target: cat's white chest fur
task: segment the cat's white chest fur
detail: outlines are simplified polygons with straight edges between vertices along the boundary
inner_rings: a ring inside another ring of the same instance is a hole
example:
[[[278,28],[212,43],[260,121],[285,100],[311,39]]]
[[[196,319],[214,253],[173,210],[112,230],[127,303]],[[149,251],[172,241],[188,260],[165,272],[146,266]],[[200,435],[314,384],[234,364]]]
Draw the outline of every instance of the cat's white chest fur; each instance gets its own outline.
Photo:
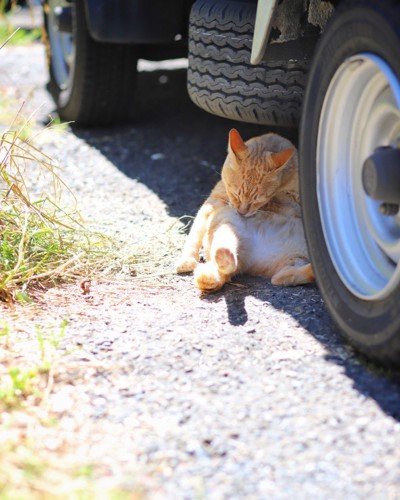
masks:
[[[267,263],[272,263],[282,258],[282,255],[290,255],[307,256],[307,251],[301,219],[297,218],[289,217],[271,213],[266,217],[251,217],[247,218],[243,217],[238,214],[235,218],[235,224],[240,243],[238,252],[246,255],[247,266],[252,267],[261,267]]]

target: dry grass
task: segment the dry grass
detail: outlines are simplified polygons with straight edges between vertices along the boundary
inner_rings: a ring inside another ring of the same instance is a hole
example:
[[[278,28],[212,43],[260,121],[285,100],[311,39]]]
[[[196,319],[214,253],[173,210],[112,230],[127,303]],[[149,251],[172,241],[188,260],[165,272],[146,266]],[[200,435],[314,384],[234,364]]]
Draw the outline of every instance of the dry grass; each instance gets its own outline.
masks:
[[[103,235],[91,232],[82,225],[73,195],[59,175],[59,169],[55,161],[37,148],[27,132],[31,119],[21,120],[21,112],[0,138],[0,299],[7,302],[18,300],[29,300],[37,293],[59,283],[92,276],[105,270],[111,272],[122,267],[117,248],[111,239]],[[67,209],[60,206],[61,193],[67,194],[70,202]],[[43,185],[50,187],[45,191],[38,187]]]
[[[52,287],[60,284],[98,279],[111,280],[133,278],[137,286],[162,286],[168,278],[175,274],[174,261],[183,241],[182,224],[178,221],[164,228],[158,228],[154,234],[135,246],[89,230],[82,223],[74,195],[60,177],[60,169],[55,161],[35,146],[35,136],[31,125],[32,117],[23,118],[21,109],[15,117],[12,124],[0,137],[0,300],[4,302],[28,302]]]
[[[68,281],[86,273],[89,267],[95,270],[111,243],[107,238],[87,232],[79,222],[79,216],[74,203],[70,203],[68,210],[60,206],[61,193],[67,192],[73,202],[73,196],[59,176],[59,170],[54,160],[41,151],[35,146],[34,125],[33,115],[26,118],[23,114],[23,104],[17,112],[14,103],[9,97],[2,95],[0,107],[2,119],[10,123],[0,136],[0,300],[5,302],[28,301],[39,291],[58,283]],[[0,16],[3,20],[0,26],[0,42],[3,46],[6,42],[13,43],[21,37],[21,30],[14,30],[5,14],[5,2],[0,0]]]
[[[135,246],[131,259],[132,266],[131,275],[135,276],[137,281],[149,286],[160,286],[170,278],[176,276],[175,265],[176,257],[182,247],[186,226],[182,226],[181,219],[190,219],[186,216],[161,229],[160,227],[157,233],[151,236],[151,240],[147,240],[142,243]]]

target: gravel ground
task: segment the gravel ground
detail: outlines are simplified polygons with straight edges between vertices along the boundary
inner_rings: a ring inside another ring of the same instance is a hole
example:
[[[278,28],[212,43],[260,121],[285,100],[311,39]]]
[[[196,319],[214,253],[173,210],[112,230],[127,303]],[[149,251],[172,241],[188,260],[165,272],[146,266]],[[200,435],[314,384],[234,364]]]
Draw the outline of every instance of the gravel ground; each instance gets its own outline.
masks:
[[[94,465],[96,482],[119,486],[148,498],[264,499],[268,498],[391,499],[400,498],[400,393],[399,378],[365,362],[341,341],[315,285],[290,289],[272,287],[266,280],[244,277],[214,296],[201,298],[193,286],[191,276],[168,276],[160,280],[158,286],[145,286],[134,278],[126,283],[93,283],[91,294],[83,297],[78,286],[50,290],[46,295],[36,321],[68,318],[64,349],[82,348],[60,360],[53,389],[46,401],[50,413],[58,417],[58,425],[37,436],[40,447],[55,458]],[[133,245],[147,242],[148,248],[157,250],[168,227],[184,214],[193,215],[217,179],[224,156],[230,122],[209,115],[191,105],[185,91],[185,70],[141,72],[139,82],[140,105],[138,122],[130,127],[96,130],[71,129],[56,136],[47,135],[42,146],[65,167],[63,176],[78,197],[83,216],[98,228],[118,236]],[[46,76],[43,47],[36,45],[24,48],[4,48],[0,56],[0,86],[19,98],[34,91],[29,106],[41,106],[38,117],[41,121],[54,108],[45,90]],[[236,124],[246,138],[264,131],[258,127]],[[175,228],[171,233],[177,248],[182,245],[183,237]],[[178,253],[171,249],[170,270]]]

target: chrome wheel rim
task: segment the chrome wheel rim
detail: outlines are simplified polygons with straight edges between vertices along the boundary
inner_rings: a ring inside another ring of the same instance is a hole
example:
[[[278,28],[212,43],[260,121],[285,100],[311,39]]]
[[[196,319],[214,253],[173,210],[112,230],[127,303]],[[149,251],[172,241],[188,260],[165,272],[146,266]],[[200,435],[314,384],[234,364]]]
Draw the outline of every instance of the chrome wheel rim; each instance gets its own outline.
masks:
[[[338,68],[327,90],[320,117],[317,147],[317,194],[322,227],[329,254],[337,273],[350,292],[361,299],[373,301],[385,299],[400,285],[400,215],[386,216],[379,211],[380,203],[365,195],[362,183],[362,168],[365,160],[380,146],[400,147],[400,87],[398,78],[386,62],[374,54],[364,53],[349,58]]]
[[[71,8],[71,2],[67,0],[49,0],[46,12],[47,16],[47,26],[50,49],[51,64],[54,77],[58,87],[62,90],[66,89],[73,76],[75,57],[75,46],[73,33],[62,31],[59,28],[59,24],[57,18],[57,14],[62,8]]]

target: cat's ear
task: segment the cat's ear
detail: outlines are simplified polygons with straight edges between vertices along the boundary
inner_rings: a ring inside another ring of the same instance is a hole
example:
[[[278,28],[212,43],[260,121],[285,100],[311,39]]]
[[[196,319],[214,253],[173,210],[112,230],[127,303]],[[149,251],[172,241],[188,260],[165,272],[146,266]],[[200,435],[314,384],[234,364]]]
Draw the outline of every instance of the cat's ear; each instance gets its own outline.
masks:
[[[240,159],[247,150],[247,147],[237,130],[233,128],[233,129],[230,130],[229,135],[229,150],[232,151],[235,156]]]
[[[271,160],[274,166],[274,167],[278,168],[284,165],[293,155],[295,151],[294,148],[289,148],[282,151],[276,153],[272,153],[271,156]]]

